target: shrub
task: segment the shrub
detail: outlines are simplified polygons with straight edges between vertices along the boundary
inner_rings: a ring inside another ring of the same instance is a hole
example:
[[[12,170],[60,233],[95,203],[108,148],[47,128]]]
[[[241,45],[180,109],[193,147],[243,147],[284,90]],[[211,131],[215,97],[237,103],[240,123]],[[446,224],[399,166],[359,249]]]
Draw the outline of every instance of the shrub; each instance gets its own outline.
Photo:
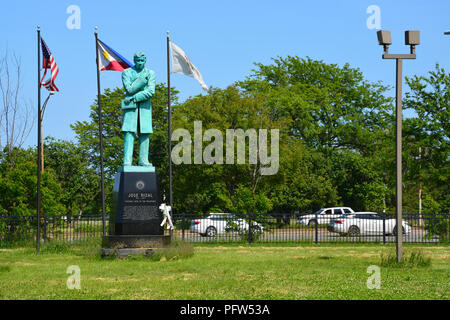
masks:
[[[405,252],[400,262],[397,262],[396,252],[382,253],[381,256],[381,261],[380,265],[383,267],[411,268],[418,267],[427,267],[431,266],[431,258],[424,255],[423,250],[411,250],[409,253]]]

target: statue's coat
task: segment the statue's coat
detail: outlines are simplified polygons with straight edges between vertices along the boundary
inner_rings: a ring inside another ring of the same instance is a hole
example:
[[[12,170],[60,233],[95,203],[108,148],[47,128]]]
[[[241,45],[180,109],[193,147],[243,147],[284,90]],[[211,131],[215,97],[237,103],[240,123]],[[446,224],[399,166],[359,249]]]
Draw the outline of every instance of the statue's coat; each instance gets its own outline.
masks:
[[[144,68],[140,73],[133,68],[129,68],[122,72],[122,79],[124,87],[126,91],[126,97],[131,97],[135,95],[136,103],[132,102],[128,104],[122,103],[123,118],[122,119],[122,132],[130,132],[137,133],[138,127],[138,111],[139,113],[139,118],[140,134],[148,134],[153,133],[152,124],[152,116],[151,103],[150,99],[155,93],[156,80],[155,71]],[[144,79],[146,84],[142,89],[139,83],[138,78]]]

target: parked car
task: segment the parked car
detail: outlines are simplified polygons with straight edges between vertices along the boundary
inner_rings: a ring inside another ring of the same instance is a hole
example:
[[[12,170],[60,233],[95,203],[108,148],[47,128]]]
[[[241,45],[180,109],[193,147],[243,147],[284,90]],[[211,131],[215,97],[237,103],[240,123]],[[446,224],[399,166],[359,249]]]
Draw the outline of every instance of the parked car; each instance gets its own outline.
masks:
[[[385,234],[397,235],[396,219],[386,219],[384,216],[374,212],[355,212],[357,213],[346,214],[334,220],[328,225],[327,230],[331,232],[339,233],[341,235],[357,236],[360,235],[383,235],[383,229]],[[411,227],[404,219],[402,222],[402,230],[403,234],[411,233]]]
[[[198,233],[202,236],[214,237],[218,234],[221,234],[229,232],[244,232],[249,230],[249,225],[247,221],[232,214],[228,213],[212,213],[205,218],[192,220],[191,224],[190,231],[194,233]],[[252,221],[252,229],[254,233],[260,233],[264,232],[264,227],[259,223]]]
[[[354,213],[353,209],[349,207],[333,207],[329,208],[323,208],[319,210],[314,214],[310,214],[302,216],[298,219],[297,223],[305,225],[324,224],[328,224],[334,219],[348,213]]]

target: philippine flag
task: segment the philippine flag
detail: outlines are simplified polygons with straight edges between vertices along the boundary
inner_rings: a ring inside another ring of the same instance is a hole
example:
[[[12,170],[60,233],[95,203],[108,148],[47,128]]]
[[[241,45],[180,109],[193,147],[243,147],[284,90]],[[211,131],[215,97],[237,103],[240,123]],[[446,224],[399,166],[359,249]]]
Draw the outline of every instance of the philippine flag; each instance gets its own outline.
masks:
[[[110,70],[111,71],[118,71],[122,72],[124,70],[133,66],[131,63],[115,51],[104,43],[102,41],[98,40],[97,44],[99,60],[99,67],[100,71]]]

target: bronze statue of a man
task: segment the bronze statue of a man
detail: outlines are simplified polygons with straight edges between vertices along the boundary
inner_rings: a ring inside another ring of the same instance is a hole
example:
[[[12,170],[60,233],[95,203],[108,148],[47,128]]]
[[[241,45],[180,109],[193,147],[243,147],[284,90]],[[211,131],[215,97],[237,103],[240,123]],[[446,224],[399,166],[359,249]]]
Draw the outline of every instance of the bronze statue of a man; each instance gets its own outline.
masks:
[[[124,132],[124,149],[123,166],[132,166],[134,139],[136,134],[139,140],[139,158],[138,165],[148,167],[152,166],[148,160],[150,139],[149,134],[153,133],[152,126],[152,111],[150,98],[154,95],[156,82],[155,71],[145,68],[146,58],[145,53],[139,52],[134,55],[135,67],[124,70],[122,74],[122,79],[123,85],[126,91],[126,96],[122,103],[122,108],[123,114],[121,131]]]

